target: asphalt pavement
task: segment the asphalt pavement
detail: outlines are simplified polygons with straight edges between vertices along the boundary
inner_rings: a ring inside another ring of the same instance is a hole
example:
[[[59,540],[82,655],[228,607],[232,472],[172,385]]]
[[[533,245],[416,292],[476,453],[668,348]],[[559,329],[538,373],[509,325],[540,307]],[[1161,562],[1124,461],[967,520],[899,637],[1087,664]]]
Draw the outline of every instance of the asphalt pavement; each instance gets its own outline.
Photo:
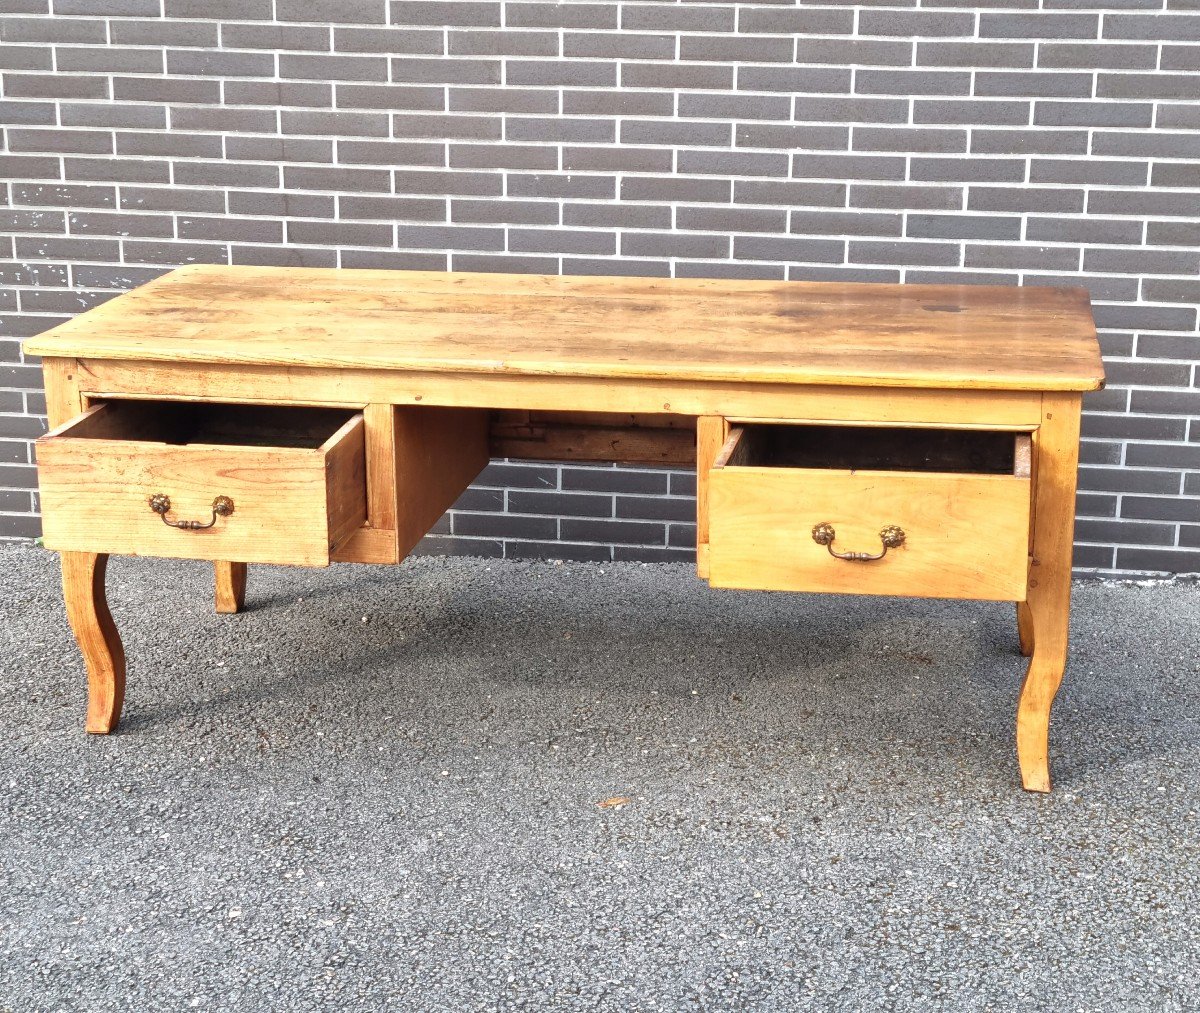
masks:
[[[416,558],[399,567],[251,568],[247,612],[233,617],[213,613],[210,567],[192,562],[113,559],[109,597],[130,658],[125,720],[116,736],[83,734],[84,673],[62,611],[55,556],[28,546],[0,552],[0,986],[0,1011],[283,1011],[718,1010],[1179,1011],[1200,1009],[1200,584],[1078,583],[1070,666],[1052,726],[1053,794],[1021,792],[1012,739],[1022,666],[1011,605],[713,591],[684,566]]]

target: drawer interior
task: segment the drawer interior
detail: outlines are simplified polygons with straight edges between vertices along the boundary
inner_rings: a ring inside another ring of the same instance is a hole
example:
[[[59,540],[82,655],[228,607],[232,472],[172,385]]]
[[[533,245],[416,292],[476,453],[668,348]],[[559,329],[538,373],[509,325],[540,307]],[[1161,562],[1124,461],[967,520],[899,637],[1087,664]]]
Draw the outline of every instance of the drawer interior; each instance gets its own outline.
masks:
[[[1028,474],[1029,434],[1007,431],[775,424],[746,424],[735,427],[716,466],[768,467],[849,471],[881,471],[1017,475]]]
[[[179,446],[193,444],[274,448],[319,449],[356,415],[355,410],[334,408],[136,400],[114,400],[105,402],[100,410],[89,412],[70,426],[70,437],[153,442]]]

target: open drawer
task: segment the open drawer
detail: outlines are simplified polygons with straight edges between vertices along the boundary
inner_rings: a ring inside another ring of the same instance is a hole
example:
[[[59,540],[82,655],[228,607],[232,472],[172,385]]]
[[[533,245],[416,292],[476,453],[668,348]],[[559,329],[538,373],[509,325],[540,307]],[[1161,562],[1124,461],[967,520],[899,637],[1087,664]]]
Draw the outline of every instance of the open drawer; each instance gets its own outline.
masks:
[[[709,476],[709,580],[717,587],[1022,601],[1026,595],[1030,514],[1030,436],[1022,432],[750,424],[734,427]]]
[[[50,549],[320,566],[328,565],[331,554],[367,519],[363,414],[347,409],[143,401],[111,401],[91,408],[36,442],[45,545]]]

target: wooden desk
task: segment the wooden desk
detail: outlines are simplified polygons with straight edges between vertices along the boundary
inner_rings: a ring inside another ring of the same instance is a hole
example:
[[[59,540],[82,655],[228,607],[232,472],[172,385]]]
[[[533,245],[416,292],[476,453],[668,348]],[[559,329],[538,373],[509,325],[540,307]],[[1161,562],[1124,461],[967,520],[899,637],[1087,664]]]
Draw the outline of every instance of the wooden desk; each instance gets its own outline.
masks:
[[[104,571],[108,553],[214,559],[218,611],[235,612],[242,603],[248,561],[324,566],[332,560],[390,563],[401,561],[493,456],[696,466],[698,478],[698,572],[715,586],[1016,601],[1020,647],[1031,658],[1017,706],[1017,749],[1024,787],[1047,791],[1049,714],[1066,663],[1073,523],[1081,392],[1101,387],[1104,373],[1084,290],[558,277],[192,266],[171,273],[26,342],[26,352],[42,356],[51,430],[37,445],[46,546],[61,552],[67,610],[89,672],[88,732],[108,733],[118,725],[125,685],[125,658],[105,601]]]

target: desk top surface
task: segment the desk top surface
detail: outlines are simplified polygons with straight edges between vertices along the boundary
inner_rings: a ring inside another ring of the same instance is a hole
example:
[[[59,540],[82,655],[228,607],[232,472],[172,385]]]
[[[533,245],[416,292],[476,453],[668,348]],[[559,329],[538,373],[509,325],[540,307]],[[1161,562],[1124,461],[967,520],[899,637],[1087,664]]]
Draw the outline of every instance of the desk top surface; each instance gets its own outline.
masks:
[[[44,356],[182,363],[384,369],[540,376],[963,389],[1090,390],[1103,386],[1103,371],[1087,294],[1084,289],[547,276],[194,265],[176,270],[25,342],[26,352]]]

